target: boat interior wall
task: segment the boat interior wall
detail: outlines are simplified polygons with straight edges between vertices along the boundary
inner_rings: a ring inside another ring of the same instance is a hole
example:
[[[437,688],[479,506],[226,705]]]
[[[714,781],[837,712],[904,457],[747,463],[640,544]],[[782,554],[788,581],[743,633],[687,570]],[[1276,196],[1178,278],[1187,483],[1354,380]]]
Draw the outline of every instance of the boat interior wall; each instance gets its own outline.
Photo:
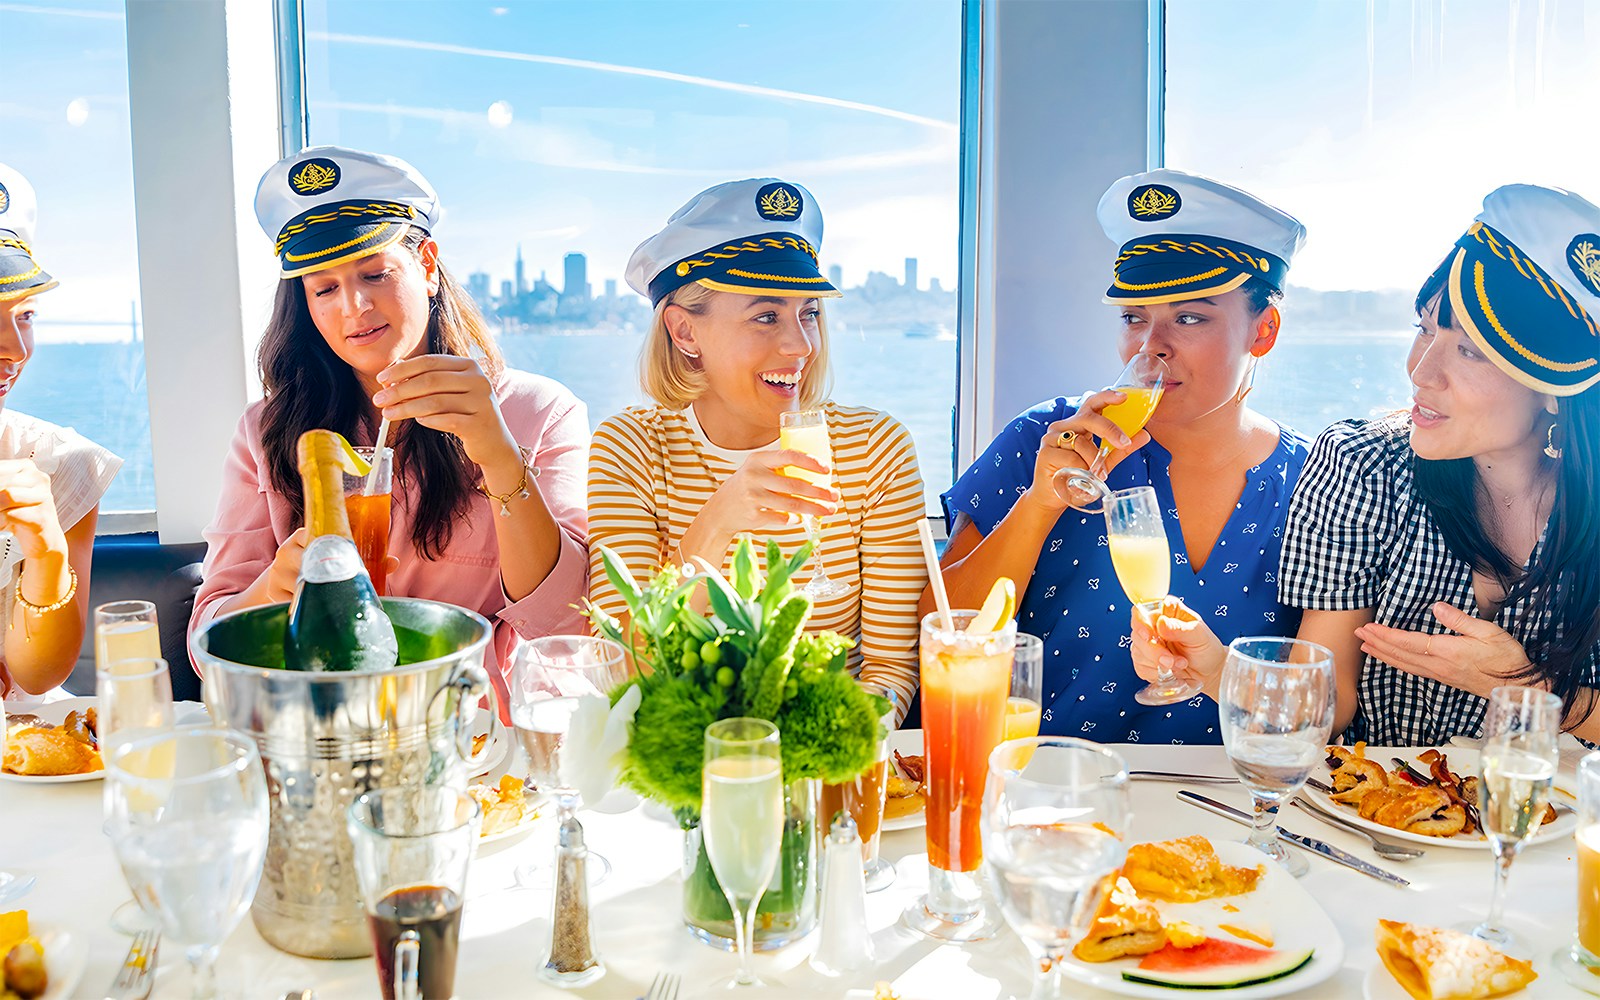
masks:
[[[191,665],[187,651],[187,630],[196,591],[201,581],[200,563],[205,551],[205,543],[159,544],[154,531],[127,535],[104,535],[96,538],[90,583],[89,607],[120,600],[150,600],[157,608],[162,656],[168,661],[174,698],[180,700],[200,700],[200,682]],[[82,649],[66,687],[72,694],[93,695],[95,691],[95,661],[93,627],[87,628]]]
[[[995,60],[994,95],[985,128],[993,174],[979,181],[989,191],[993,315],[978,317],[980,353],[986,320],[993,331],[989,400],[976,400],[976,439],[980,448],[1009,417],[1035,402],[1084,386],[1101,384],[1116,368],[1114,315],[1101,301],[1115,251],[1100,231],[1091,192],[1102,190],[1109,179],[1149,168],[1147,139],[1152,118],[1147,67],[1151,12],[1148,0],[1117,0],[1093,3],[997,3],[991,23],[995,35],[984,56]],[[982,385],[986,372],[974,373]]]

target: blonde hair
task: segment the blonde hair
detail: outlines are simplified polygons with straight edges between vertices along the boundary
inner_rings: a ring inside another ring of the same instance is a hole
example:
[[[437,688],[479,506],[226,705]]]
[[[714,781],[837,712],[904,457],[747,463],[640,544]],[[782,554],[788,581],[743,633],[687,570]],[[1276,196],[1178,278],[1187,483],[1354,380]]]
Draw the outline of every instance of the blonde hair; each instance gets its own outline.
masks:
[[[663,316],[668,305],[676,305],[696,316],[703,315],[712,299],[722,293],[693,281],[670,293],[655,306],[650,332],[640,351],[639,362],[640,383],[645,393],[663,407],[678,410],[686,407],[705,393],[707,387],[705,374],[698,361],[683,354],[672,341]],[[818,348],[804,366],[798,393],[798,402],[801,409],[815,408],[832,394],[826,319],[819,300],[817,321],[819,334]]]

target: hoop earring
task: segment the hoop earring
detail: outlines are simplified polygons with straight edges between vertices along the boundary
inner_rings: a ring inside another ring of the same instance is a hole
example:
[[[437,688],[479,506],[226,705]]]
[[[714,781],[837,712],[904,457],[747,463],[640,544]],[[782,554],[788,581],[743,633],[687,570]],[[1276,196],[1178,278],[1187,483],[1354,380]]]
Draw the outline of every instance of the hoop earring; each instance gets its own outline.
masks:
[[[691,360],[698,360],[701,355],[697,352],[691,352],[681,347],[677,348],[683,356]]]
[[[1547,443],[1543,450],[1546,455],[1553,459],[1559,459],[1562,455],[1562,449],[1555,442],[1555,434],[1558,424],[1552,422],[1547,431]]]

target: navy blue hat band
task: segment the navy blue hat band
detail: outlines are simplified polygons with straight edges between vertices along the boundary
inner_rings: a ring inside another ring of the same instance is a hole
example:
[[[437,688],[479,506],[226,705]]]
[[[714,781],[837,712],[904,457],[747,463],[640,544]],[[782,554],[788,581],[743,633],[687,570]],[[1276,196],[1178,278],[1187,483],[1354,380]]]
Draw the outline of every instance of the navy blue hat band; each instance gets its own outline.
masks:
[[[807,241],[790,233],[772,232],[712,247],[678,261],[655,276],[648,286],[652,306],[658,305],[664,297],[687,284],[697,282],[716,289],[743,293],[828,296],[837,294],[837,290],[821,274],[817,266],[816,251]]]
[[[1189,234],[1165,234],[1136,238],[1124,244],[1115,262],[1113,284],[1106,294],[1108,301],[1149,304],[1216,295],[1237,288],[1254,276],[1281,292],[1287,277],[1288,263],[1281,258],[1243,243],[1212,236]]]

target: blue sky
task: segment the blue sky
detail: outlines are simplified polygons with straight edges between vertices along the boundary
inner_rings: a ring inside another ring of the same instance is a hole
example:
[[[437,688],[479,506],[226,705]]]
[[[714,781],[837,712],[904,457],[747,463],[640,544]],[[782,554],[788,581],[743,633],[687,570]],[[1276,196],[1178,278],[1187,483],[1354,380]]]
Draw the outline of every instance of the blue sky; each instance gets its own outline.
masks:
[[[851,285],[873,268],[899,274],[903,257],[918,256],[923,277],[955,277],[960,35],[959,0],[877,0],[618,2],[607,0],[308,0],[311,139],[389,151],[414,161],[439,188],[448,215],[439,235],[455,268],[506,277],[519,241],[532,270],[556,277],[563,251],[588,252],[592,284],[619,276],[629,251],[695,191],[727,178],[779,172],[810,186],[828,219],[824,259],[842,266]],[[1566,184],[1600,199],[1600,132],[1591,124],[1600,38],[1600,0],[1168,0],[1168,163],[1252,188],[1305,220],[1312,235],[1293,272],[1296,282],[1320,288],[1413,287],[1472,218],[1484,192],[1511,179]],[[7,67],[7,91],[0,98],[1,158],[30,176],[44,201],[38,249],[63,283],[45,311],[59,318],[124,320],[137,293],[122,5],[118,0],[0,0],[0,58]]]

